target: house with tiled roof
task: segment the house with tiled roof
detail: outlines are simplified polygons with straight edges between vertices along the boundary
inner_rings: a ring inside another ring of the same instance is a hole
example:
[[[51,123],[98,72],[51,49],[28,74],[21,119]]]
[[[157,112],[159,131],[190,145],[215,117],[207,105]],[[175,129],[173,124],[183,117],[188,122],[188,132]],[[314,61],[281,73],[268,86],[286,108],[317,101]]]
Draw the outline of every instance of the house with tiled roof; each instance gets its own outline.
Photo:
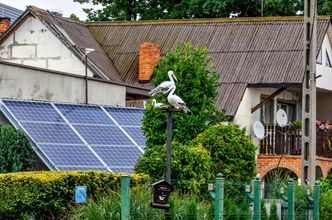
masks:
[[[292,131],[287,133],[276,128],[276,111],[283,108],[288,114],[288,121],[293,122],[301,119],[302,97],[302,87],[304,78],[303,49],[303,17],[243,18],[149,21],[127,22],[93,22],[87,24],[54,15],[47,11],[30,6],[24,13],[0,39],[0,66],[8,80],[20,80],[26,73],[16,74],[15,79],[9,78],[23,68],[25,73],[38,71],[39,77],[47,76],[55,78],[60,76],[64,78],[48,83],[50,87],[55,86],[71,77],[79,81],[76,90],[80,96],[71,95],[68,99],[67,90],[74,94],[70,84],[66,85],[66,92],[61,97],[57,96],[41,83],[33,82],[44,87],[41,89],[29,86],[31,82],[24,81],[29,92],[12,92],[1,82],[0,93],[13,98],[43,99],[54,101],[59,100],[73,102],[84,102],[84,86],[79,89],[79,82],[84,84],[84,80],[88,79],[90,85],[94,82],[108,84],[108,88],[115,89],[113,93],[108,90],[101,90],[93,96],[97,100],[89,100],[98,104],[115,104],[114,99],[122,105],[143,106],[143,101],[148,97],[147,92],[152,89],[151,78],[152,71],[159,58],[165,54],[168,48],[173,48],[188,41],[197,46],[206,46],[217,70],[221,75],[218,84],[218,97],[216,105],[219,109],[225,109],[231,121],[245,127],[259,148],[258,153],[258,171],[263,178],[276,168],[285,168],[296,177],[301,177],[301,136],[300,129],[294,127]],[[317,79],[317,120],[332,121],[332,44],[332,30],[330,17],[319,17],[317,27],[317,75],[322,76]],[[317,149],[317,175],[325,177],[332,168],[332,154],[327,146],[328,137],[318,134]],[[265,128],[271,135],[263,140],[256,139],[251,130],[254,121],[263,121]],[[87,65],[84,64],[86,48],[92,48],[93,52],[88,54]],[[100,87],[89,87],[89,91]],[[105,98],[101,101],[98,96]]]

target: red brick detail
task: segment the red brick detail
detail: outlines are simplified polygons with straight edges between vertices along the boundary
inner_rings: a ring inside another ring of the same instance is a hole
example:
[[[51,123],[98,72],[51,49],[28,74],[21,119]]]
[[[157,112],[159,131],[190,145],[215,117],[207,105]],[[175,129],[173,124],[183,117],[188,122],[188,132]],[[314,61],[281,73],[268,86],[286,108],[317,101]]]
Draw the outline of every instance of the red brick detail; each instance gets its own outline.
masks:
[[[292,171],[300,178],[301,176],[301,166],[302,162],[300,156],[285,156],[265,155],[258,155],[257,166],[258,170],[257,171],[261,178],[262,178],[271,170],[275,168],[286,168]]]
[[[329,172],[332,168],[332,158],[318,157],[317,156],[316,162],[316,166],[319,166],[321,168],[323,175],[324,178],[326,178]]]
[[[8,18],[0,18],[0,34],[4,33],[8,28],[10,25],[10,19]]]
[[[141,83],[148,82],[150,81],[153,70],[160,58],[160,45],[149,42],[143,42],[139,47],[139,80]]]
[[[302,165],[302,161],[300,156],[281,156],[283,157],[276,155],[258,155],[257,166],[258,170],[257,171],[260,176],[263,177],[271,170],[278,167],[281,168],[286,168],[292,171],[300,178],[302,173],[301,167]],[[316,166],[318,166],[321,168],[323,175],[324,178],[326,178],[330,170],[332,170],[332,158],[318,157],[316,159]],[[278,165],[279,162],[279,166]]]

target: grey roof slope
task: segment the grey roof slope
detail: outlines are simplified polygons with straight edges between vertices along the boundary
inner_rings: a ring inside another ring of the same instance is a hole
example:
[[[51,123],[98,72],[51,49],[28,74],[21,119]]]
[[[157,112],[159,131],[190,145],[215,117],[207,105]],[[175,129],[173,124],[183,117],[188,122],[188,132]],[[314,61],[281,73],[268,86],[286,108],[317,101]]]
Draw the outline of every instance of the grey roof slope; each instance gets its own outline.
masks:
[[[219,95],[216,106],[227,110],[227,115],[234,116],[247,86],[254,86],[275,87],[288,86],[299,87],[302,83],[304,71],[303,58],[303,17],[273,17],[267,18],[209,19],[185,20],[145,21],[137,22],[97,22],[89,23],[88,26],[95,37],[126,81],[133,84],[138,83],[138,49],[140,44],[146,40],[160,45],[162,54],[166,53],[167,48],[173,48],[188,40],[197,46],[206,46],[216,66],[217,71],[221,73],[219,84]],[[320,17],[318,24],[318,45],[320,45],[330,25],[330,17]]]

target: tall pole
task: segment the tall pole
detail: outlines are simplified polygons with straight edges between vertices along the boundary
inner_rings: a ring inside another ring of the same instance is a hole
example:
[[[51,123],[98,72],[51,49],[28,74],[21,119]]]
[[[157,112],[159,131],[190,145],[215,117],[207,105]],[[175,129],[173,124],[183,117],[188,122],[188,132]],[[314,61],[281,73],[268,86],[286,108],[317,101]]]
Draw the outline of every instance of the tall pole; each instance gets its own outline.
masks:
[[[316,55],[317,51],[316,47],[317,37],[317,25],[316,0],[305,0],[304,9],[304,61],[305,69],[304,80],[302,88],[302,149],[301,153],[302,159],[302,174],[301,178],[302,182],[313,186],[315,182],[316,172],[316,130],[315,126],[316,114],[316,84],[315,80],[316,70]]]
[[[261,17],[265,16],[264,15],[264,0],[261,0]]]
[[[166,158],[166,181],[171,184],[171,150],[172,132],[172,113],[171,111],[167,111],[167,141]]]
[[[88,77],[87,79],[88,75],[88,70],[87,66],[88,64],[87,60],[88,62],[88,57],[86,53],[85,58],[85,104],[88,104]]]

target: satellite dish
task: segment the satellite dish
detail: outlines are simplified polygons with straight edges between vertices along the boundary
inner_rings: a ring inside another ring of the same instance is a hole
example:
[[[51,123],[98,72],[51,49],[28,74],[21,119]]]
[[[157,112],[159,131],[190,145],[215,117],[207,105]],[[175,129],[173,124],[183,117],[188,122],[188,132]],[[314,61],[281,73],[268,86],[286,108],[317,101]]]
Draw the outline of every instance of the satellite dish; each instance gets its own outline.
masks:
[[[283,109],[279,109],[276,114],[276,119],[278,126],[283,127],[287,126],[288,124],[288,119],[287,114]]]
[[[253,131],[255,136],[260,140],[261,140],[265,138],[265,134],[264,125],[259,121],[255,121],[253,125]]]

